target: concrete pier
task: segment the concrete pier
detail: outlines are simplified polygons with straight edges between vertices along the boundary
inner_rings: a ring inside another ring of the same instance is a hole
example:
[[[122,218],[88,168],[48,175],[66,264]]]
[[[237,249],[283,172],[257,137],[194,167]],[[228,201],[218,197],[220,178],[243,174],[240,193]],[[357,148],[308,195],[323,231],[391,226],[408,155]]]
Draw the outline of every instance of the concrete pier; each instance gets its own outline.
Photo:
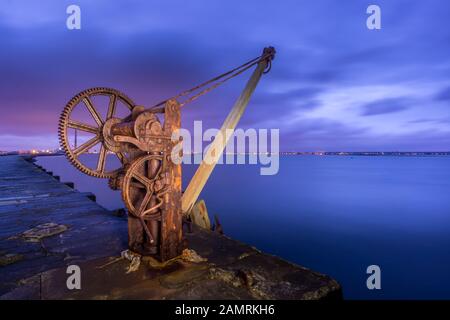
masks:
[[[150,258],[143,257],[138,264],[121,257],[121,252],[127,249],[127,227],[126,218],[115,215],[103,208],[84,194],[59,181],[31,162],[19,156],[2,156],[0,160],[0,299],[341,299],[341,289],[338,283],[329,277],[261,252],[255,248],[211,231],[195,227],[192,233],[186,235],[191,252],[164,265]],[[68,276],[66,267],[70,265],[78,265],[81,271],[81,290],[69,290],[66,284]]]

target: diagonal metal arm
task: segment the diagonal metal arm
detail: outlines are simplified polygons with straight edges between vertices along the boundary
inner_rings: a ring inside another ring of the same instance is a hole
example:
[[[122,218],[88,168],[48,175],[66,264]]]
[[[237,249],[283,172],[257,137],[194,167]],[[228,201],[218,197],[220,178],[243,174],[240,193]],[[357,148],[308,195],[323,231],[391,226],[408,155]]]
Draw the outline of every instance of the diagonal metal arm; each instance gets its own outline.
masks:
[[[197,200],[223,151],[232,135],[226,134],[229,130],[234,130],[247,106],[251,96],[257,85],[269,62],[267,58],[258,63],[256,68],[243,91],[235,103],[231,111],[225,120],[220,130],[223,139],[216,139],[211,143],[210,147],[206,153],[205,158],[214,159],[214,161],[207,161],[203,160],[190,182],[182,197],[182,210],[183,214],[187,214],[191,209]]]

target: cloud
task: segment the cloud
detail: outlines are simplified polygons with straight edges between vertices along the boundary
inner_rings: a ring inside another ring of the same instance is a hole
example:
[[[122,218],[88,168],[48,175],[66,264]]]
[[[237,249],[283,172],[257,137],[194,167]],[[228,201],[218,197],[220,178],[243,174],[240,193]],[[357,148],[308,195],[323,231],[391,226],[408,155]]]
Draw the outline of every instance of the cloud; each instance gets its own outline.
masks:
[[[391,98],[389,99],[385,99],[373,102],[362,106],[362,110],[361,115],[366,116],[372,116],[392,113],[399,112],[407,109],[411,106],[408,103],[408,99],[402,98]]]
[[[30,1],[9,1],[0,5],[0,33],[3,39],[0,54],[0,111],[0,134],[26,137],[55,135],[59,115],[63,107],[74,94],[89,87],[104,86],[116,88],[128,95],[138,104],[149,106],[225,71],[259,54],[265,45],[275,45],[277,53],[271,72],[263,76],[239,125],[258,127],[278,127],[287,132],[295,132],[319,148],[332,147],[332,139],[339,138],[341,149],[379,145],[366,131],[387,132],[394,136],[410,137],[414,143],[417,130],[435,129],[437,122],[423,122],[401,127],[402,123],[426,118],[445,119],[448,113],[441,101],[449,101],[450,88],[435,95],[445,82],[448,86],[450,35],[447,14],[450,4],[445,2],[382,1],[383,15],[383,29],[379,32],[368,31],[365,24],[367,4],[357,1],[335,2],[327,0],[308,2],[292,0],[261,5],[258,0],[238,1],[153,1],[135,0],[131,2],[94,1],[78,0],[82,13],[82,30],[71,32],[65,28],[65,8],[70,3],[44,0],[36,4]],[[206,126],[219,127],[248,79],[249,71],[183,109],[183,123],[202,119]],[[297,150],[306,147],[303,140],[293,140],[287,135],[285,144]],[[17,147],[45,143],[45,139],[36,140],[16,139]],[[403,140],[377,134],[377,138],[404,146]],[[408,97],[415,100],[415,108],[410,108]],[[441,123],[439,127],[444,131],[448,124]],[[6,144],[0,141],[0,149],[6,148]],[[14,148],[9,141],[7,148]],[[421,95],[420,107],[417,99]]]
[[[324,119],[312,119],[314,120],[299,123],[297,129],[290,131],[280,129],[280,141],[282,142],[283,150],[321,151],[425,151],[450,151],[450,134],[443,132],[437,132],[433,130],[427,130],[417,131],[413,133],[397,134],[396,133],[376,134],[365,128],[357,129],[339,122],[328,121]]]
[[[416,119],[408,121],[408,123],[415,124],[450,124],[450,117],[445,118],[445,117],[443,118],[424,118]]]
[[[313,98],[323,91],[323,88],[315,86],[302,86],[297,88],[285,89],[282,91],[276,90],[278,89],[272,90],[267,90],[259,92],[258,96],[253,99],[255,103],[265,103],[282,102],[291,101],[295,99],[308,99]]]
[[[439,101],[450,101],[450,87],[448,87],[439,92],[435,97],[436,100]]]

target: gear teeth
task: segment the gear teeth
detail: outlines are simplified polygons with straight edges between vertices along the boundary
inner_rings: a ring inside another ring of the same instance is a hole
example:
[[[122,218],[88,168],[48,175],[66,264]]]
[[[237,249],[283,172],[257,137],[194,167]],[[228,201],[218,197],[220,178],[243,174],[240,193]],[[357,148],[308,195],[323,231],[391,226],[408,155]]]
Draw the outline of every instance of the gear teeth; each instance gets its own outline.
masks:
[[[139,168],[147,161],[155,159],[161,161],[160,166],[157,173],[156,173],[155,177],[159,175],[164,165],[164,155],[143,155],[136,159],[123,169],[125,173],[123,176],[121,183],[121,188],[122,190],[121,195],[125,205],[129,213],[135,216],[138,214],[137,210],[131,200],[132,198],[130,194],[130,188],[133,175],[137,172],[140,172]]]
[[[68,121],[73,108],[81,102],[84,97],[95,95],[110,95],[114,94],[127,106],[132,110],[135,105],[132,100],[120,92],[114,89],[102,87],[95,87],[83,91],[74,96],[66,105],[60,115],[58,126],[58,137],[60,146],[64,152],[67,159],[72,165],[82,172],[88,175],[100,178],[111,178],[117,171],[99,173],[89,168],[76,159],[68,143],[67,131],[68,127]]]

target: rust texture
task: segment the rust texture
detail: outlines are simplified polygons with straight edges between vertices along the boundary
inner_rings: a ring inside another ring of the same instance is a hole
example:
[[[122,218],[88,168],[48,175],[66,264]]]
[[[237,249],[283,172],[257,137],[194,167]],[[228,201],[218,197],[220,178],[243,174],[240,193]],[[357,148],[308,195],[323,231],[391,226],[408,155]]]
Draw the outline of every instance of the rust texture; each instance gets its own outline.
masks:
[[[182,176],[181,163],[176,164],[171,157],[171,152],[176,142],[168,144],[169,148],[166,153],[166,160],[165,164],[168,175],[170,192],[164,194],[164,206],[162,223],[161,252],[161,256],[163,261],[179,255],[183,249],[182,234],[181,190],[182,186]],[[175,100],[168,100],[165,106],[165,118],[164,131],[172,133],[180,129],[181,123],[180,104]]]
[[[232,70],[181,93],[150,108],[133,104],[132,100],[118,90],[107,88],[93,88],[80,92],[69,101],[61,115],[58,129],[60,144],[70,162],[83,173],[100,178],[108,178],[110,187],[115,190],[121,190],[123,200],[128,212],[128,245],[131,250],[143,255],[152,255],[164,262],[180,255],[186,243],[183,239],[183,215],[189,215],[190,211],[213,169],[214,164],[205,169],[202,165],[189,186],[186,194],[182,196],[182,182],[181,161],[174,161],[171,154],[180,141],[171,141],[172,134],[180,129],[181,121],[180,108],[247,70],[253,66],[257,65],[256,69],[225,122],[223,128],[235,128],[261,76],[270,65],[275,53],[273,47],[265,48],[262,55]],[[98,146],[98,159],[94,169],[83,162],[83,155]],[[73,112],[77,108],[84,108],[92,118],[91,124],[76,119]],[[106,96],[109,101],[104,116],[96,104],[96,96]],[[129,113],[125,118],[118,116],[118,101],[128,109]],[[80,145],[77,144],[78,131],[92,136]],[[118,158],[121,167],[113,169],[108,164],[114,156]],[[70,130],[75,131],[75,145],[70,142],[69,135]],[[181,102],[177,101],[181,98],[185,99]]]
[[[62,113],[59,129],[60,141],[69,161],[86,174],[101,178],[109,178],[109,185],[112,189],[121,190],[123,200],[128,212],[128,243],[130,249],[144,255],[152,255],[164,262],[181,254],[182,247],[181,180],[181,164],[175,164],[170,157],[174,144],[171,140],[172,133],[180,128],[181,120],[179,103],[175,100],[166,100],[164,112],[160,116],[165,119],[163,125],[157,114],[140,106],[135,106],[131,100],[117,90],[105,88],[94,88],[81,92],[70,101]],[[97,126],[89,125],[71,118],[74,107],[81,104],[85,107],[94,120]],[[76,129],[80,131],[90,133],[93,137],[79,146],[69,144],[68,129]],[[91,168],[84,164],[80,157],[96,145],[100,146],[96,168]],[[98,95],[108,96],[110,102],[108,106],[107,115],[103,118],[93,102],[93,97]],[[129,116],[123,119],[115,117],[116,103],[119,98],[131,111]],[[109,159],[108,152],[113,154],[119,159],[122,167],[108,171],[107,163]]]

